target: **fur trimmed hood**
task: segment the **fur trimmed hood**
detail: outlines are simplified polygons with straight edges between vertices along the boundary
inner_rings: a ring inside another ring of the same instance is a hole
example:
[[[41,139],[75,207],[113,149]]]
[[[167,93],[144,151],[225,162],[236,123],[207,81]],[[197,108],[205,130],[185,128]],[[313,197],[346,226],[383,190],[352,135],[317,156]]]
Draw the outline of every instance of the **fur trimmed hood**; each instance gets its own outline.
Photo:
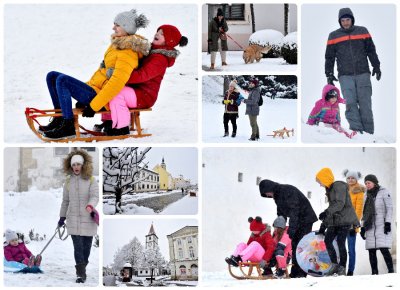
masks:
[[[145,38],[139,35],[135,34],[134,35],[130,35],[122,37],[112,37],[111,39],[111,43],[113,47],[119,50],[130,49],[136,52],[145,56],[149,54],[151,46],[151,43]]]
[[[179,55],[180,53],[178,50],[174,49],[168,49],[164,47],[160,46],[159,47],[153,46],[150,52],[150,56],[152,54],[160,54],[168,58],[168,67],[174,66],[175,60]]]
[[[84,163],[82,167],[81,175],[83,179],[88,179],[92,176],[93,172],[93,163],[92,158],[88,153],[87,151],[78,149],[78,150],[71,151],[63,161],[63,171],[68,175],[74,174],[73,173],[72,168],[70,163],[73,155],[80,155],[84,158]]]

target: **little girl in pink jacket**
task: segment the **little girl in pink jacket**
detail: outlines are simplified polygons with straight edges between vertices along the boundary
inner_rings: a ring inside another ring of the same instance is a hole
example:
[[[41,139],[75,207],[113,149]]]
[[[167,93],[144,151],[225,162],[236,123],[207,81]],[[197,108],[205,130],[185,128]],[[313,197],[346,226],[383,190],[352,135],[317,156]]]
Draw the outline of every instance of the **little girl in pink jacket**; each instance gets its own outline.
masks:
[[[278,279],[284,276],[287,266],[287,264],[290,259],[292,255],[292,251],[291,240],[287,232],[288,227],[286,225],[286,221],[284,217],[278,216],[275,220],[273,224],[274,228],[273,238],[276,243],[276,246],[274,254],[276,261],[276,267],[277,269],[275,275]]]

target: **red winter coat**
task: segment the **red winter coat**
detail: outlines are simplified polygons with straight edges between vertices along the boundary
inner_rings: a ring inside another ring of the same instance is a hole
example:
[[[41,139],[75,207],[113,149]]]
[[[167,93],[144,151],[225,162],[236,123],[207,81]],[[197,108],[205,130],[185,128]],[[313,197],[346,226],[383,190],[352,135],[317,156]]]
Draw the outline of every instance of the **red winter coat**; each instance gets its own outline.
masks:
[[[32,254],[27,248],[24,243],[25,242],[20,242],[17,246],[13,246],[9,244],[8,245],[4,247],[4,256],[7,261],[12,261],[21,262],[25,259],[27,258],[29,259],[32,255]]]
[[[276,243],[272,237],[269,231],[265,230],[258,235],[251,234],[251,235],[247,243],[247,245],[254,241],[258,242],[263,248],[265,251],[264,255],[262,259],[266,261],[267,262],[269,262],[273,255],[274,251],[276,247]]]
[[[130,78],[127,83],[127,86],[132,87],[135,91],[137,98],[137,108],[149,108],[153,106],[157,99],[161,83],[162,80],[167,68],[173,65],[177,56],[179,55],[179,51],[165,47],[152,46],[152,49],[147,57],[145,57],[139,66],[139,68],[133,71]]]

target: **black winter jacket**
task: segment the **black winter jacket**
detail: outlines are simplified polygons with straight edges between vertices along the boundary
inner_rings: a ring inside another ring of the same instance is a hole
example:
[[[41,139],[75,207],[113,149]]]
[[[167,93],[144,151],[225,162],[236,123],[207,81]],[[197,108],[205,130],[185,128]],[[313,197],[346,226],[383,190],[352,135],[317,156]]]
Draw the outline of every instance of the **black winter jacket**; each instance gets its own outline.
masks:
[[[374,68],[380,70],[380,62],[377,55],[374,43],[371,36],[365,27],[352,25],[352,27],[348,29],[340,28],[330,33],[327,44],[325,56],[325,72],[326,76],[333,74],[335,59],[337,63],[338,76],[345,75],[359,75],[365,73],[370,73],[368,58]],[[339,10],[339,18],[345,14],[353,16],[351,10],[347,8]]]
[[[318,220],[316,215],[308,199],[300,190],[295,187],[291,185],[285,185],[281,184],[268,180],[262,180],[259,185],[260,193],[262,197],[266,197],[264,194],[268,192],[274,192],[274,200],[277,206],[277,215],[282,216],[286,218],[290,218],[289,223],[289,229],[296,231],[304,225],[308,224],[312,224]]]

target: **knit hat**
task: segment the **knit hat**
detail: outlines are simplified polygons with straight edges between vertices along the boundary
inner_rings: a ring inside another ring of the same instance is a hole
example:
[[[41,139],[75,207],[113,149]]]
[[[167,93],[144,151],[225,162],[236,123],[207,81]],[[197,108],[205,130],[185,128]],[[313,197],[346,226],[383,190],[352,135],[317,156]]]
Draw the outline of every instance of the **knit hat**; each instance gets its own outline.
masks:
[[[273,226],[277,228],[282,228],[283,230],[286,226],[286,220],[283,216],[279,216],[274,220],[273,225]]]
[[[322,168],[316,175],[316,179],[323,185],[328,188],[331,186],[334,181],[334,176],[331,169],[329,168]]]
[[[132,10],[124,12],[119,13],[114,19],[114,23],[120,26],[130,35],[132,35],[136,33],[137,29],[142,27],[145,28],[149,22],[149,21],[143,14],[137,15],[136,11],[137,10],[133,9]]]
[[[378,185],[379,182],[376,176],[372,174],[369,174],[365,176],[364,181],[364,182],[369,181],[375,184],[376,185]]]
[[[352,177],[356,179],[358,181],[361,177],[361,173],[356,171],[351,171],[347,169],[346,168],[343,172],[343,176],[347,179],[348,177]]]
[[[74,155],[73,155],[71,159],[71,163],[70,161],[71,166],[76,163],[83,165],[84,163],[84,159],[82,155],[78,154]]]
[[[248,218],[248,222],[250,223],[250,231],[259,231],[261,232],[265,230],[266,229],[266,225],[262,223],[262,218],[258,216],[257,215],[255,219],[254,219],[251,217]]]
[[[217,12],[217,16],[224,16],[223,11],[221,8],[218,8]]]
[[[12,240],[18,239],[18,236],[16,232],[9,229],[7,229],[5,233],[5,237],[7,242],[10,242]]]
[[[187,45],[188,41],[187,37],[181,35],[180,31],[175,26],[171,25],[161,25],[157,30],[157,31],[161,29],[163,30],[163,34],[165,39],[165,45],[172,48],[178,45],[183,46]]]
[[[249,82],[254,84],[254,86],[257,86],[258,84],[258,80],[255,78],[251,79]]]

